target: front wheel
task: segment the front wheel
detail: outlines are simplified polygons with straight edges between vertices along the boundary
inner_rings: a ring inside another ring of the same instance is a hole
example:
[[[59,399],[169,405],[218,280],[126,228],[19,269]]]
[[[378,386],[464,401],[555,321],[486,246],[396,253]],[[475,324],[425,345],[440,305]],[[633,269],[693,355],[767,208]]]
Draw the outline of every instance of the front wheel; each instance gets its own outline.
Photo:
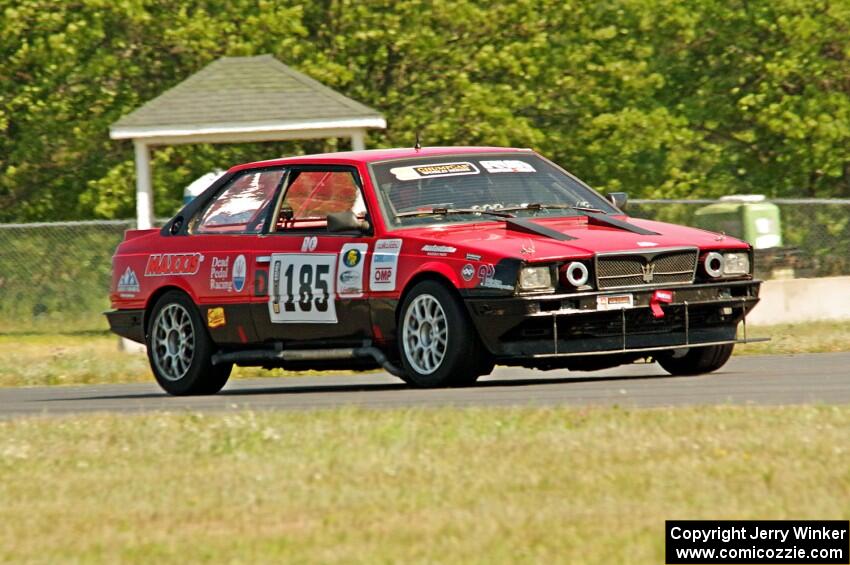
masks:
[[[674,376],[690,376],[708,373],[715,371],[722,367],[730,358],[734,348],[734,343],[721,345],[691,348],[678,355],[674,352],[657,357],[657,361],[661,367]]]
[[[190,395],[213,394],[219,391],[226,383],[232,370],[232,364],[212,365],[211,360],[215,348],[192,300],[181,292],[171,290],[158,299],[151,312],[147,335],[147,350],[151,368],[158,383],[168,393],[174,395]]]
[[[479,377],[493,367],[468,316],[457,298],[442,284],[431,280],[418,283],[407,295],[400,308],[399,329],[400,353],[406,381],[411,385],[422,387],[463,386],[473,384]]]

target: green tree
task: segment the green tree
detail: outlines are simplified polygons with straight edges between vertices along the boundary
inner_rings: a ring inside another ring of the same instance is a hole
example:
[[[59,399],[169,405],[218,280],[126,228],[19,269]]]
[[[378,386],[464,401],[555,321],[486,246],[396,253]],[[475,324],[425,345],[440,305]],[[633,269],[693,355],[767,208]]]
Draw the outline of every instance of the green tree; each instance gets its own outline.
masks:
[[[758,192],[778,196],[850,196],[850,161],[846,149],[850,135],[850,3],[831,0],[671,0],[551,1],[328,0],[305,3],[237,0],[68,0],[0,0],[0,221],[133,216],[132,144],[108,140],[108,125],[221,56],[269,53],[349,96],[380,110],[388,117],[388,130],[370,134],[372,146],[412,145],[417,130],[427,145],[489,144],[534,147],[602,190],[627,190],[635,196],[664,197],[715,196],[732,192]],[[213,168],[277,155],[338,148],[334,141],[275,144],[177,146],[153,152],[158,215],[169,215],[179,203],[182,186]]]

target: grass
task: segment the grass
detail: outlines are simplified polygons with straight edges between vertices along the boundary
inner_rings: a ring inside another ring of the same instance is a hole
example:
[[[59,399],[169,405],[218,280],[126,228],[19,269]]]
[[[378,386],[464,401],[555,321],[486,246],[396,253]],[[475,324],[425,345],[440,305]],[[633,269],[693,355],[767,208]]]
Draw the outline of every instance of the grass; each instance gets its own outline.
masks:
[[[850,452],[845,435],[850,426],[850,407],[713,407],[637,410],[612,408],[576,409],[524,409],[338,410],[264,413],[113,415],[16,419],[0,424],[0,561],[69,562],[504,563],[662,563],[664,519],[845,519],[850,513]]]
[[[123,382],[152,382],[152,377],[144,354],[131,354],[119,351],[117,337],[105,331],[92,330],[65,334],[22,331],[0,334],[0,386],[24,386],[70,384],[97,384]],[[850,347],[850,322],[818,322],[813,324],[760,327],[749,327],[749,336],[770,336],[773,341],[737,347],[736,354],[789,354],[840,351],[847,351]],[[293,374],[282,370],[268,371],[256,368],[237,368],[234,372],[235,378]]]
[[[814,322],[806,324],[789,324],[769,326],[748,326],[748,333],[750,337],[770,337],[772,341],[750,344],[736,348],[736,354],[754,355],[769,354],[785,354],[818,353],[850,351],[850,320],[841,322]]]
[[[118,337],[105,331],[91,331],[70,334],[39,333],[0,334],[0,386],[27,386],[145,382],[154,382],[145,353],[120,352]],[[235,368],[233,376],[239,378],[292,374],[280,370],[268,371],[258,368]]]

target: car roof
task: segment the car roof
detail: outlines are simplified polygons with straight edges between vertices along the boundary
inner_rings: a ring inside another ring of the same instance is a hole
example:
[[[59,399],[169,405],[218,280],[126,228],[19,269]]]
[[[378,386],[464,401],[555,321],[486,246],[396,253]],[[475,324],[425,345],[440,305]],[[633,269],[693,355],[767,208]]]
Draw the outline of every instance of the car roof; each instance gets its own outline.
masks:
[[[533,150],[525,148],[516,148],[463,146],[461,147],[424,147],[420,149],[408,148],[378,149],[318,154],[280,158],[237,165],[231,168],[229,172],[262,167],[308,163],[313,164],[345,164],[372,163],[382,161],[433,156],[459,155],[481,153],[528,152]]]

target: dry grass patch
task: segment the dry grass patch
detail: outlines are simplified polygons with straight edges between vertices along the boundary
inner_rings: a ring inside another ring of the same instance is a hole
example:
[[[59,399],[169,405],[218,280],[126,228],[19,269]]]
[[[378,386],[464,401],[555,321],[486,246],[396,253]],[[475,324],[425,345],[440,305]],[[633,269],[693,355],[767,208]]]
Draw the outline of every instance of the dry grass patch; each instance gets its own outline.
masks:
[[[0,334],[0,386],[32,386],[74,384],[96,384],[146,382],[155,382],[144,353],[131,353],[120,351],[118,337],[107,332],[96,331],[73,334]],[[234,368],[233,378],[272,376],[281,376],[293,373],[280,370],[268,371],[258,368]],[[312,371],[297,374],[318,374]]]
[[[495,563],[522,562],[601,563],[663,562],[663,520],[673,518],[808,519],[845,518],[850,514],[850,453],[846,438],[850,423],[850,407],[800,407],[773,408],[725,407],[638,410],[602,409],[335,410],[276,413],[105,415],[0,421],[0,561],[267,562],[385,563],[394,562]]]
[[[850,321],[842,322],[813,322],[805,324],[762,326],[748,326],[748,334],[753,337],[770,337],[772,341],[747,345],[736,348],[736,353],[743,354],[783,354],[816,353],[850,351]]]

